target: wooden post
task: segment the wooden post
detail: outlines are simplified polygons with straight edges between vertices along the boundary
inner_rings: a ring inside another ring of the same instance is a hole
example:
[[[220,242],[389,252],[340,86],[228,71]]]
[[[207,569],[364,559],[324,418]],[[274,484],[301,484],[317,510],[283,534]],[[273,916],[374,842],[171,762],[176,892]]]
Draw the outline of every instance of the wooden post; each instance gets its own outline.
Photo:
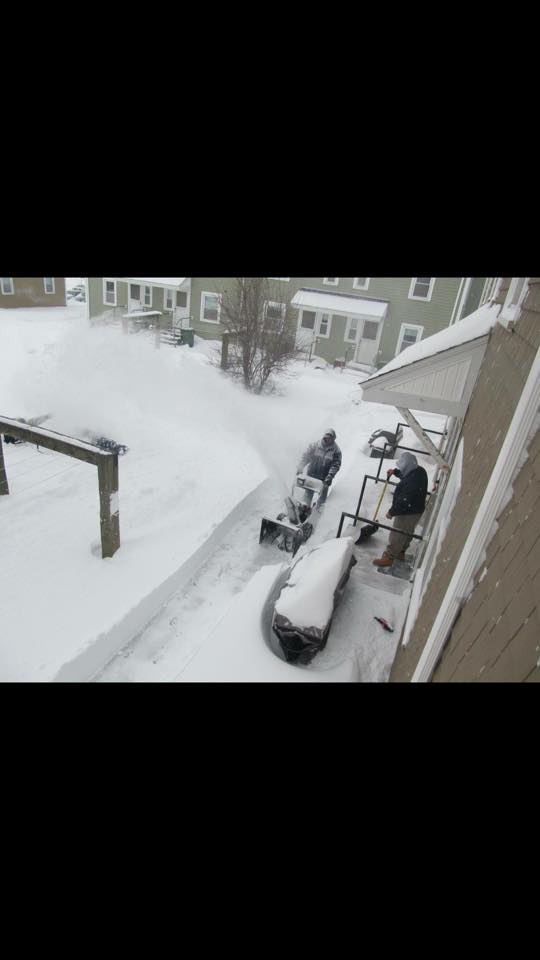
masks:
[[[9,489],[6,472],[4,458],[2,436],[0,433],[0,495],[9,495]]]
[[[224,371],[227,367],[228,363],[229,335],[229,332],[224,332],[222,335],[222,344],[221,363],[221,367]]]
[[[118,493],[118,455],[113,455],[103,459],[98,464],[98,473],[100,504],[101,544],[102,542],[102,558],[112,557],[120,547],[119,504]]]

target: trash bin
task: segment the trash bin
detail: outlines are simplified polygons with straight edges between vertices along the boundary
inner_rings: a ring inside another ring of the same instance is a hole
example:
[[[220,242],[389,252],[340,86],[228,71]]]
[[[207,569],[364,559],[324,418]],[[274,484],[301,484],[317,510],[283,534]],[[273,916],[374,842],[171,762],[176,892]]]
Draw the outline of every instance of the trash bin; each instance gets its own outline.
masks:
[[[181,344],[186,345],[190,347],[194,347],[194,332],[193,328],[183,328],[181,332]]]

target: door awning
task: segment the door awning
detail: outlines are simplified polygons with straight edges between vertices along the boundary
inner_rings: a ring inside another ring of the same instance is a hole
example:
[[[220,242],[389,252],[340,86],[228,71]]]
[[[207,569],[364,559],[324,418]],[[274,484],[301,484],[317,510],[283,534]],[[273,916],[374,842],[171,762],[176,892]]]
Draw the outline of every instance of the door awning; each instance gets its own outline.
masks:
[[[338,314],[351,315],[369,319],[380,320],[385,316],[388,306],[388,301],[370,299],[335,293],[329,293],[303,288],[297,292],[291,302],[292,307]]]
[[[187,278],[117,278],[127,282],[132,283],[157,287],[179,290],[182,286]]]
[[[364,400],[389,404],[396,407],[430,412],[455,417],[463,417],[467,409],[483,358],[492,326],[496,323],[500,305],[486,304],[477,311],[448,328],[407,348],[374,375],[360,384]]]

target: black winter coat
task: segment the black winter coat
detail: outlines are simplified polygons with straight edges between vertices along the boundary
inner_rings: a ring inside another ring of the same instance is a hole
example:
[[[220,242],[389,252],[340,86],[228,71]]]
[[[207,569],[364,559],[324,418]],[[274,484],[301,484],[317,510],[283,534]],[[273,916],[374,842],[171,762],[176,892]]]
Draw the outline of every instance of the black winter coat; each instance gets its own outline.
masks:
[[[423,467],[416,467],[402,479],[395,489],[393,497],[392,507],[389,511],[392,516],[397,516],[409,514],[420,514],[424,512],[427,493],[428,481],[427,473]],[[395,475],[398,476],[399,471],[395,470]]]

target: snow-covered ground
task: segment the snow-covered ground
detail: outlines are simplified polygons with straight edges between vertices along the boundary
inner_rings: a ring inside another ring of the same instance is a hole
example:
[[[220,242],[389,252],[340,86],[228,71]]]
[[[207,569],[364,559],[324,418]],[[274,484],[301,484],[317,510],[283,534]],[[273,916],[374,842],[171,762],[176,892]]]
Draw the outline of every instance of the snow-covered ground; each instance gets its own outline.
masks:
[[[10,681],[92,678],[104,681],[167,681],[189,677],[209,641],[234,644],[228,613],[242,610],[242,595],[266,581],[259,571],[284,560],[282,553],[257,543],[262,513],[276,516],[290,487],[302,449],[333,425],[343,453],[343,465],[308,548],[335,536],[342,510],[354,513],[364,473],[373,473],[377,463],[365,455],[365,442],[374,428],[394,429],[399,416],[393,408],[360,402],[359,373],[297,363],[273,396],[253,397],[232,383],[210,362],[215,346],[198,340],[195,348],[154,348],[151,335],[124,336],[118,328],[89,327],[84,303],[61,308],[0,311],[0,415],[13,418],[52,415],[45,427],[83,439],[86,430],[128,445],[130,452],[119,460],[121,548],[112,559],[101,559],[97,473],[93,466],[30,445],[3,445],[11,496],[0,496],[2,616],[0,679]],[[409,584],[376,572],[369,561],[384,548],[385,534],[368,541],[338,609],[327,647],[306,670],[281,664],[292,680],[310,672],[313,679],[354,655],[360,680],[386,680],[405,613]],[[376,613],[393,622],[397,632],[388,635],[373,619]],[[373,509],[377,493],[372,484],[365,501],[365,510]],[[440,428],[441,418],[421,416],[423,424]]]

